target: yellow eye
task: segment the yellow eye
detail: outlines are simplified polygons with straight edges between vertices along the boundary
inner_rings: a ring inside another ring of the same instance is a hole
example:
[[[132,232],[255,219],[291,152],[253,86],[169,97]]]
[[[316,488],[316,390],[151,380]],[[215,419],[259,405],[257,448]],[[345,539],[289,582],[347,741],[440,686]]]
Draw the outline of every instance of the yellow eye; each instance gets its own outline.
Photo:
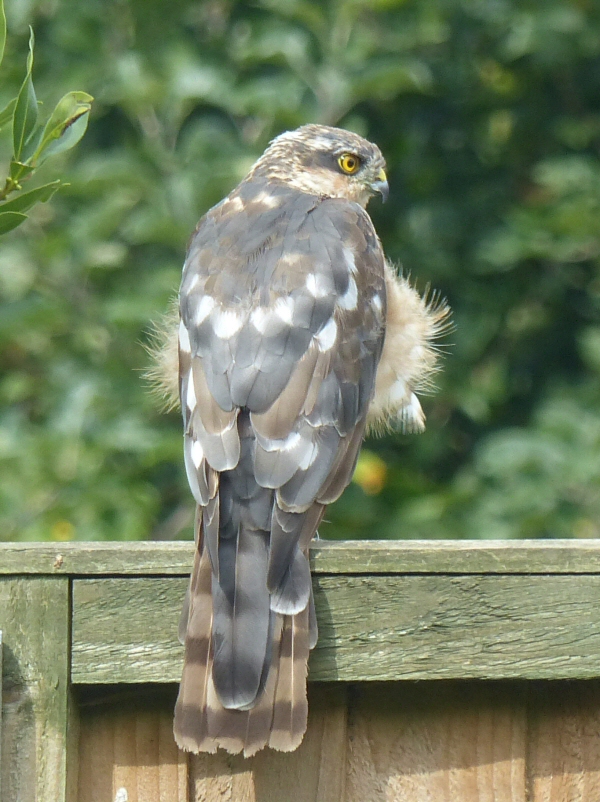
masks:
[[[354,154],[344,153],[338,159],[338,164],[344,173],[351,175],[357,172],[361,164],[360,158]]]

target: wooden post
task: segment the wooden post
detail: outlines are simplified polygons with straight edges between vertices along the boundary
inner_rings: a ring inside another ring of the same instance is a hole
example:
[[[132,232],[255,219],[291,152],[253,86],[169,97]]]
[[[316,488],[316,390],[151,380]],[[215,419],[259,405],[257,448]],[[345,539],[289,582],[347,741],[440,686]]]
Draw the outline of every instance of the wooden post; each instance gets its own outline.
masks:
[[[0,624],[3,634],[1,788],[3,802],[53,802],[65,800],[66,792],[66,750],[69,658],[69,580],[65,577],[21,576],[0,577]]]
[[[2,722],[3,717],[2,714],[3,707],[2,706],[2,690],[3,682],[2,684],[3,670],[3,634],[0,628],[0,800],[2,796]]]

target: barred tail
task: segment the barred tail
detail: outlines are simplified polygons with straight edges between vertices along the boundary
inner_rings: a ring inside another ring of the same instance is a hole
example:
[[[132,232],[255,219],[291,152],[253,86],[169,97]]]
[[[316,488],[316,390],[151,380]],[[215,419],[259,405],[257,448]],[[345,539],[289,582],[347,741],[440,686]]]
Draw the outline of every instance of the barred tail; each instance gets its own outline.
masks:
[[[243,752],[247,758],[267,745],[281,751],[291,751],[298,747],[306,730],[307,716],[306,680],[309,649],[316,641],[316,627],[311,598],[305,609],[293,616],[271,612],[272,621],[269,645],[256,698],[243,709],[225,708],[213,680],[214,660],[214,582],[208,549],[204,547],[200,531],[193,569],[179,633],[185,634],[185,652],[183,673],[175,710],[174,733],[178,747],[191,752],[215,752],[219,746],[232,753]]]

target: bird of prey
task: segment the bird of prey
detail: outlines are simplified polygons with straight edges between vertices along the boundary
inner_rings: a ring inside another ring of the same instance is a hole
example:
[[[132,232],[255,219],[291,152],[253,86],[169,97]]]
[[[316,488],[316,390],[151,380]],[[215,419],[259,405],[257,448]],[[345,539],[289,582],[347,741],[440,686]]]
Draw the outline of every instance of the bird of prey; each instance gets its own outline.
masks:
[[[300,745],[307,723],[306,675],[308,657],[318,638],[307,550],[328,505],[337,499],[350,482],[366,427],[384,428],[397,422],[407,430],[422,430],[425,418],[415,392],[424,388],[436,365],[434,342],[448,313],[445,304],[424,299],[388,265],[366,206],[371,196],[389,194],[384,160],[378,147],[352,132],[320,125],[307,125],[276,137],[239,185],[200,220],[187,251],[174,326],[169,322],[154,374],[172,396],[176,376],[184,424],[184,458],[189,484],[197,506],[194,565],[179,628],[186,654],[173,727],[176,741],[184,750],[213,752],[219,747],[249,756],[265,746],[288,752]]]

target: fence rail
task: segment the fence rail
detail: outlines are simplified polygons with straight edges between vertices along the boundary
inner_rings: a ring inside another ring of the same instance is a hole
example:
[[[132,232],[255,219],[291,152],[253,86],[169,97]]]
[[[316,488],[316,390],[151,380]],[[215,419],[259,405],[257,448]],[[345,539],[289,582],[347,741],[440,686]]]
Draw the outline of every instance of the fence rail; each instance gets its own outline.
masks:
[[[189,759],[177,751],[171,735],[172,708],[183,654],[176,637],[178,618],[192,556],[191,543],[0,544],[0,628],[2,635],[1,799],[7,802],[185,802],[191,800],[384,802],[399,800],[438,802],[598,802],[600,798],[600,541],[489,542],[319,542],[311,552],[320,641],[310,660],[310,726],[302,748],[290,756],[267,751],[250,760],[220,754]]]

